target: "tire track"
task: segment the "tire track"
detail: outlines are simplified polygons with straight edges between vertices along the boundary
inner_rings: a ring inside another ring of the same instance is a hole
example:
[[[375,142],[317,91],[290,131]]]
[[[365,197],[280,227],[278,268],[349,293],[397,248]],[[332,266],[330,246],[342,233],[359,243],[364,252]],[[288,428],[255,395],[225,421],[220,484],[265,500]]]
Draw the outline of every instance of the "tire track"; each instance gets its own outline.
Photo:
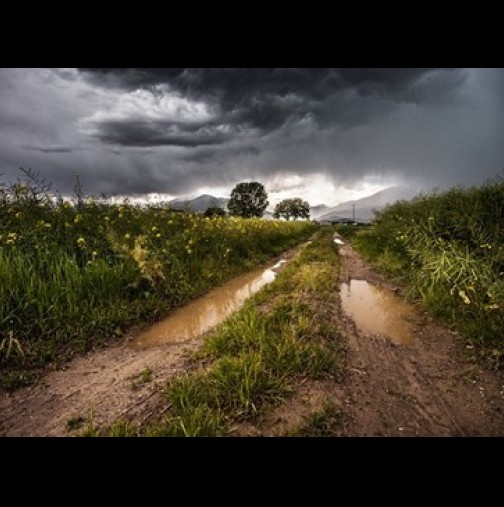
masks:
[[[437,436],[504,435],[504,401],[500,391],[502,387],[502,377],[489,372],[480,371],[477,383],[472,383],[464,373],[468,365],[454,359],[463,347],[461,340],[456,340],[451,331],[435,324],[419,310],[415,309],[417,314],[413,345],[395,345],[384,336],[368,336],[359,331],[351,318],[341,315],[341,325],[349,345],[348,361],[349,374],[346,386],[347,397],[351,400],[348,410],[352,422],[347,428],[345,434],[349,436]],[[342,263],[341,281],[346,283],[350,279],[363,279],[380,287],[397,292],[397,287],[370,269],[348,244],[340,247]],[[481,396],[482,389],[486,389],[490,395],[486,397]]]

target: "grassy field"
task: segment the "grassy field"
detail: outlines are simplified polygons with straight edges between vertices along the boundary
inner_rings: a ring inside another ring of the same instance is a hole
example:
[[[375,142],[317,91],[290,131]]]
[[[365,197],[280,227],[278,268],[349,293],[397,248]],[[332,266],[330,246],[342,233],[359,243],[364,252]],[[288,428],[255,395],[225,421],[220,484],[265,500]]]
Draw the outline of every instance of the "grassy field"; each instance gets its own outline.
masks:
[[[163,421],[147,428],[136,428],[126,421],[117,422],[106,434],[114,436],[131,436],[141,434],[152,436],[213,436],[226,435],[240,422],[258,419],[270,409],[288,398],[303,378],[337,378],[344,366],[346,346],[335,324],[339,262],[338,253],[333,241],[333,228],[327,228],[318,232],[313,241],[294,257],[273,282],[249,300],[244,307],[219,326],[207,340],[195,359],[201,366],[194,371],[174,378],[166,389],[166,398],[169,410]]]
[[[0,188],[0,385],[9,388],[32,382],[35,373],[49,363],[95,347],[116,336],[120,336],[132,325],[154,321],[199,295],[308,238],[317,227],[307,222],[289,223],[256,219],[212,218],[173,212],[167,209],[143,208],[127,204],[111,205],[93,199],[68,201],[53,199],[36,185],[26,182]]]
[[[399,202],[379,213],[372,227],[358,232],[356,228],[346,227],[339,228],[341,233],[351,239],[352,243],[362,255],[380,269],[405,283],[410,289],[413,296],[420,298],[432,315],[458,329],[469,341],[471,351],[497,369],[503,366],[504,348],[504,181],[491,181],[483,186],[466,189],[454,189],[444,193],[421,196],[410,202]]]

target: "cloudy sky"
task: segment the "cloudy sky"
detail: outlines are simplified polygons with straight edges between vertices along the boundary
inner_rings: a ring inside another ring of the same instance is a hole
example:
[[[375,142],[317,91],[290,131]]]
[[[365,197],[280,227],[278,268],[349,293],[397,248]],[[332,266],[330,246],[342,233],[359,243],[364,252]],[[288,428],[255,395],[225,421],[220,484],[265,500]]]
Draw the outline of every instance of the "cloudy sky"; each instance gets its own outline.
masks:
[[[257,179],[266,185],[272,204],[285,197],[301,196],[313,204],[333,205],[350,198],[358,198],[395,184],[426,188],[478,183],[504,173],[504,69],[252,68],[93,68],[81,69],[1,68],[0,73],[0,172],[5,180],[15,180],[20,166],[35,169],[63,193],[70,193],[78,172],[88,193],[142,196],[156,193],[168,197],[206,193],[226,197],[237,182]]]

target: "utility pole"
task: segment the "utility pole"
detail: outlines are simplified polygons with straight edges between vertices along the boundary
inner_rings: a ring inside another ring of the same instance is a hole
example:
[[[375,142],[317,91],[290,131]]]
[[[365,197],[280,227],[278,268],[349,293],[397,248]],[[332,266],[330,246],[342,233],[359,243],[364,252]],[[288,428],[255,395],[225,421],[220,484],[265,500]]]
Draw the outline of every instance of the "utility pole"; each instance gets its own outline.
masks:
[[[356,221],[356,206],[354,202],[353,207],[353,222],[355,225]]]

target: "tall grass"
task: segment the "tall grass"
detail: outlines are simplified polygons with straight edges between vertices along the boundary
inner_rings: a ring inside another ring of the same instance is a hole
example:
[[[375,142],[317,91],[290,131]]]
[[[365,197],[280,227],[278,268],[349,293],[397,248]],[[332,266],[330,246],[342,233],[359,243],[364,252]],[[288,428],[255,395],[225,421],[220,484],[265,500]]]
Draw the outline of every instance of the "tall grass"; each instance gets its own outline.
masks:
[[[331,228],[317,233],[316,239],[291,261],[273,282],[248,301],[244,308],[225,321],[207,340],[199,355],[206,365],[204,369],[177,377],[168,386],[166,395],[170,408],[169,415],[162,424],[150,429],[146,433],[160,436],[213,436],[226,434],[235,422],[257,418],[270,407],[281,402],[292,393],[293,388],[300,379],[307,377],[315,378],[339,375],[343,364],[345,345],[334,322],[334,306],[337,302],[338,254],[333,241]]]
[[[80,197],[74,201],[55,200],[31,181],[0,187],[0,383],[7,387],[31,380],[28,370],[42,366],[65,353],[87,350],[115,335],[119,335],[131,325],[154,320],[232,277],[293,246],[311,235],[316,227],[312,224],[218,217],[208,218],[152,207],[144,208],[126,203],[114,205],[92,198],[85,201]]]
[[[467,189],[457,188],[444,193],[421,196],[410,202],[399,202],[378,213],[372,228],[357,234],[353,239],[353,243],[365,256],[379,267],[406,282],[416,296],[420,297],[432,314],[457,328],[473,343],[479,346],[479,351],[497,367],[501,365],[504,349],[504,181],[491,181],[482,186]]]

